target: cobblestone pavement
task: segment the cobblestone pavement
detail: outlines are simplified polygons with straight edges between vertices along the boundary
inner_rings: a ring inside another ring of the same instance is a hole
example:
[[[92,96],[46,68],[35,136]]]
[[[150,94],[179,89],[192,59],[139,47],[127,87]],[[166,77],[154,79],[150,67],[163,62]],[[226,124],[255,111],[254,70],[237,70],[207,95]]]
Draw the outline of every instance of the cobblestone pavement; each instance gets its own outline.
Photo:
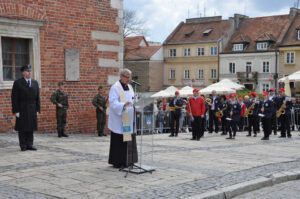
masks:
[[[234,198],[235,199],[282,199],[287,199],[300,198],[300,181],[291,181],[289,182],[288,182],[280,184],[270,187],[263,188]]]
[[[29,151],[21,152],[18,146],[17,137],[15,133],[0,134],[0,199],[12,198],[19,199],[86,198],[122,198],[126,199],[145,198],[184,198],[197,195],[206,192],[257,178],[262,176],[266,176],[283,171],[300,170],[300,155],[299,151],[300,137],[297,132],[293,132],[293,139],[280,139],[272,135],[270,141],[261,141],[261,134],[257,137],[246,137],[246,132],[238,133],[236,140],[226,140],[224,136],[217,134],[207,134],[199,141],[190,141],[191,134],[181,134],[177,137],[169,138],[167,134],[162,134],[150,136],[137,137],[137,143],[143,143],[143,148],[138,147],[139,152],[142,152],[142,158],[143,164],[155,167],[156,171],[151,174],[147,173],[138,175],[130,173],[127,178],[123,178],[125,173],[113,168],[107,164],[109,147],[109,137],[98,137],[94,135],[72,135],[68,138],[57,138],[55,134],[35,134],[35,141],[38,151]]]

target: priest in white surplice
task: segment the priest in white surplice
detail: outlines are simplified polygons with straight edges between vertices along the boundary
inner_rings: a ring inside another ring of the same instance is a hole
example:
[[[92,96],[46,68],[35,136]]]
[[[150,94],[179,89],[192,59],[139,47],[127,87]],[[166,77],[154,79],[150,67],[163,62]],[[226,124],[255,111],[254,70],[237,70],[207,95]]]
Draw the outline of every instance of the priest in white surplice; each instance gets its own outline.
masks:
[[[136,162],[137,162],[137,155],[136,138],[134,133],[133,135],[133,130],[134,110],[133,106],[134,92],[132,86],[129,84],[131,79],[131,71],[128,69],[123,69],[120,74],[120,80],[115,83],[111,88],[109,94],[109,112],[108,127],[111,131],[111,137],[110,146],[109,159],[108,163],[113,165],[116,168],[120,168],[129,166]],[[124,142],[123,138],[124,134],[131,133],[131,141]]]

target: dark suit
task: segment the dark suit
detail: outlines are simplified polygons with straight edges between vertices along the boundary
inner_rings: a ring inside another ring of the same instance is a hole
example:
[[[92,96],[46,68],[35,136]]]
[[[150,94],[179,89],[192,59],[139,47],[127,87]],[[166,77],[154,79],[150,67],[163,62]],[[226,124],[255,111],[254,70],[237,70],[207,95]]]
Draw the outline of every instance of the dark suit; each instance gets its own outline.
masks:
[[[209,106],[209,133],[211,133],[215,130],[216,133],[218,133],[219,129],[219,125],[218,127],[219,122],[217,116],[216,118],[215,114],[218,110],[220,106],[220,102],[221,102],[219,97],[217,96],[216,96],[214,101],[213,97],[210,97],[211,100],[211,104],[214,104],[214,106]],[[213,128],[213,126],[214,124],[215,128],[214,130]],[[215,110],[212,110],[213,109]]]
[[[181,108],[177,108],[177,109],[174,110],[176,111],[171,111],[171,124],[170,122],[171,128],[171,136],[174,136],[174,133],[175,133],[175,137],[176,136],[178,135],[179,127],[179,120],[181,116]],[[180,98],[176,100],[176,98],[172,98],[169,104],[169,107],[176,107],[174,106],[181,107],[183,104],[183,100]],[[174,131],[174,122],[176,122],[176,128],[175,132]]]
[[[240,104],[236,101],[235,102],[231,104],[231,109],[233,114],[231,115],[231,119],[233,119],[229,122],[231,123],[231,128],[233,133],[233,137],[237,136],[236,135],[238,123],[240,119],[241,115],[240,117],[241,112],[241,108]],[[229,136],[232,137],[231,131],[230,133],[229,131]]]
[[[279,118],[281,125],[281,135],[282,137],[286,137],[286,134],[289,137],[291,137],[290,127],[291,115],[291,110],[292,106],[291,99],[289,97],[285,96],[283,97],[278,97],[277,104],[277,112],[285,101],[286,103],[286,105],[285,114],[282,114]]]
[[[259,117],[258,115],[261,109],[261,104],[262,104],[260,100],[256,99],[255,98],[253,102],[253,100],[249,100],[249,101],[246,105],[248,109],[253,103],[255,103],[252,116],[249,113],[248,117],[249,127],[248,131],[248,135],[251,135],[251,131],[253,126],[253,131],[255,136],[259,130]]]
[[[269,100],[265,101],[263,103],[264,113],[263,111],[264,117],[262,117],[262,121],[264,133],[264,137],[267,138],[268,138],[272,131],[272,119],[274,111],[275,110],[273,101]]]
[[[269,99],[270,100],[274,103],[273,104],[274,109],[273,107],[273,112],[271,120],[271,126],[275,136],[276,134],[277,136],[277,125],[276,110],[276,106],[277,98],[274,94],[274,96],[270,96]]]
[[[31,78],[31,85],[29,86],[25,79],[22,78],[15,81],[13,85],[11,97],[12,105],[12,113],[19,113],[20,117],[16,119],[15,130],[19,132],[19,140],[21,148],[25,148],[32,147],[33,143],[33,131],[37,130],[37,112],[40,112],[40,103],[39,86],[37,81]]]

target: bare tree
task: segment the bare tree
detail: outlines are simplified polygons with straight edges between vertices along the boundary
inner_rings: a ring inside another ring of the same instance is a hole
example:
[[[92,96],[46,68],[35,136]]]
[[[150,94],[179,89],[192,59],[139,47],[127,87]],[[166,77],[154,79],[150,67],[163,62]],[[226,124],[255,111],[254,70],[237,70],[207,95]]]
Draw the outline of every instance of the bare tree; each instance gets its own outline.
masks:
[[[147,21],[138,18],[135,10],[124,10],[124,31],[123,36],[125,37],[139,35],[144,35],[144,37],[147,33],[147,30],[145,26],[146,22]]]

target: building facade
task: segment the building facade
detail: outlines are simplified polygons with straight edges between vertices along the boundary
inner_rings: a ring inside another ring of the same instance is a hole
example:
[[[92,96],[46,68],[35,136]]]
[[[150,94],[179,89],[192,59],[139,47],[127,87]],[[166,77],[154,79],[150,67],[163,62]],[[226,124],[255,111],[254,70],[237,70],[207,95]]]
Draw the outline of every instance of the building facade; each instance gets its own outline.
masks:
[[[99,85],[108,90],[110,84],[114,83],[119,78],[119,69],[123,67],[123,0],[118,0],[52,1],[48,0],[42,1],[20,0],[1,0],[0,5],[0,40],[1,44],[0,55],[0,132],[12,132],[14,125],[15,117],[12,113],[10,96],[13,81],[21,77],[20,68],[23,64],[31,64],[33,68],[32,75],[34,79],[38,80],[40,86],[41,106],[41,113],[38,117],[38,126],[39,132],[56,132],[55,107],[50,101],[51,93],[56,90],[58,81],[65,81],[65,90],[69,96],[68,124],[65,131],[76,133],[94,133],[96,129],[96,116],[95,109],[91,103]]]

